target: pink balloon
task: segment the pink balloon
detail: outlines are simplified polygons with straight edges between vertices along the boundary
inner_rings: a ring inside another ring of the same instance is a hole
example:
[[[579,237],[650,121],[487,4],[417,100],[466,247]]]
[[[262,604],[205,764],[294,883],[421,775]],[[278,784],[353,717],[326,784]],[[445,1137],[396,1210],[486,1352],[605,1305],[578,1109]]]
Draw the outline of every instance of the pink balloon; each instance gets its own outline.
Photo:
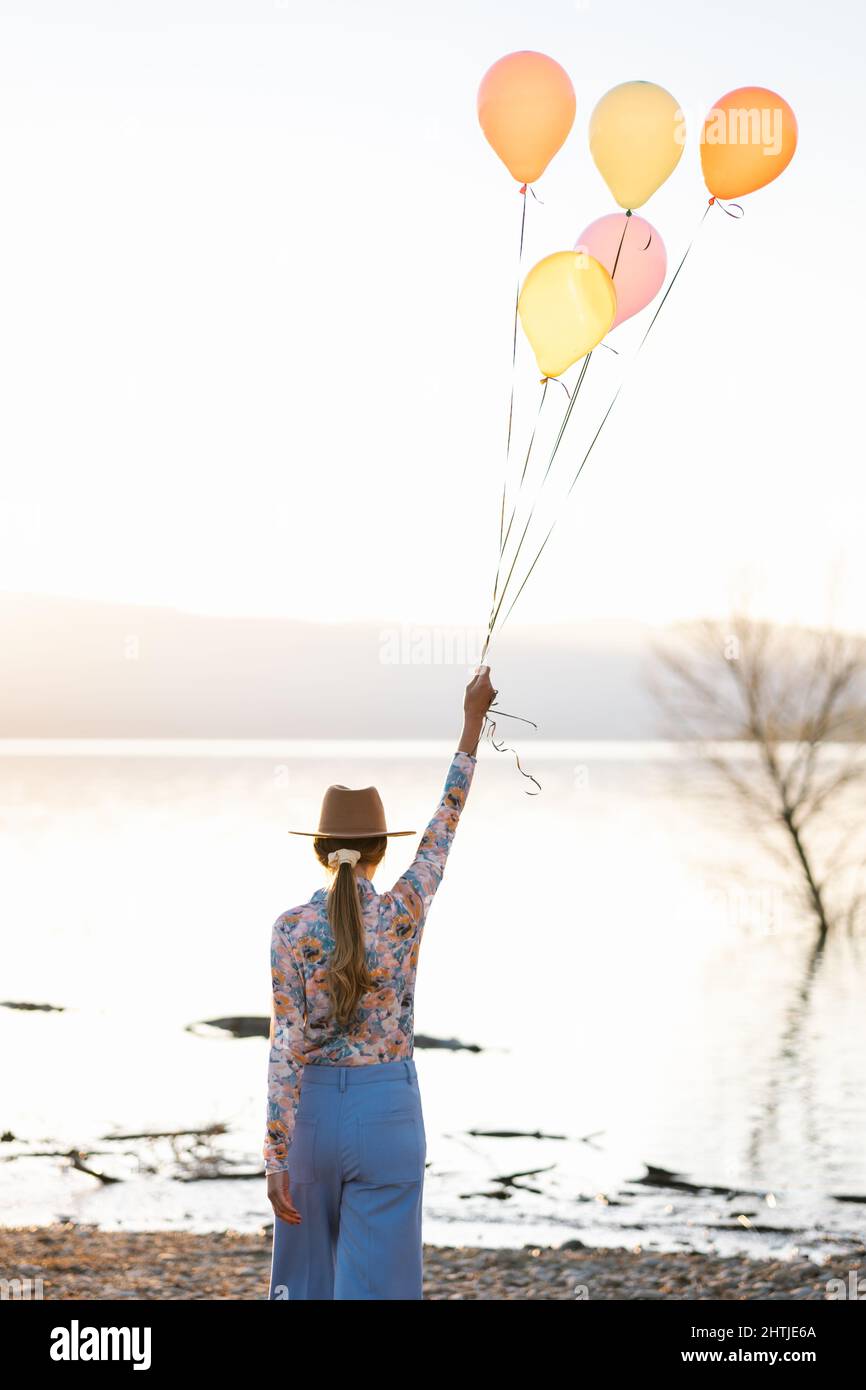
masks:
[[[657,294],[664,282],[667,264],[666,250],[659,234],[648,221],[634,214],[613,213],[601,217],[588,226],[575,244],[575,250],[583,249],[603,265],[613,277],[617,301],[617,310],[612,329],[644,308]]]

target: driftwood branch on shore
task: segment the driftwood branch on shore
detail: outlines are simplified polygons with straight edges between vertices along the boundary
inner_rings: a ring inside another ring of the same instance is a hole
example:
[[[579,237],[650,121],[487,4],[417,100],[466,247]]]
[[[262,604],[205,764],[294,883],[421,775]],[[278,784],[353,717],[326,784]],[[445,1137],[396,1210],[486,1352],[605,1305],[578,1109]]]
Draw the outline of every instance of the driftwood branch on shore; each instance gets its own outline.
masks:
[[[65,1006],[61,1006],[43,1003],[37,1003],[25,1001],[0,1001],[0,1007],[24,1011],[61,1012],[66,1011]]]
[[[74,1168],[96,1179],[100,1182],[107,1185],[122,1181],[122,1179],[109,1175],[103,1173],[89,1167],[80,1151],[74,1149],[69,1151],[67,1156],[71,1161]]]
[[[247,1180],[253,1179],[260,1180],[266,1177],[266,1169],[262,1167],[253,1171],[232,1172],[221,1169],[216,1171],[208,1171],[204,1170],[194,1173],[177,1175],[174,1180],[178,1182],[188,1183],[206,1181]]]
[[[85,1153],[89,1156],[97,1155],[102,1156],[116,1156],[119,1152],[131,1157],[136,1157],[135,1153],[131,1151],[126,1151],[95,1149],[80,1150],[76,1149],[68,1150],[27,1150],[22,1152],[0,1156],[0,1162],[12,1162],[17,1160],[38,1157],[68,1158]]]
[[[240,1015],[193,1022],[185,1025],[185,1030],[197,1036],[203,1036],[200,1030],[209,1029],[226,1034],[235,1039],[255,1037],[270,1038],[270,1016],[246,1016]],[[431,1049],[458,1050],[480,1053],[485,1049],[478,1044],[464,1042],[456,1038],[444,1039],[422,1034],[414,1034],[414,1047],[423,1050]],[[66,1006],[25,1001],[0,1001],[0,1007],[23,1011],[66,1012]]]
[[[520,1192],[531,1192],[542,1196],[542,1189],[525,1183],[517,1182],[518,1179],[536,1176],[537,1174],[552,1171],[557,1164],[550,1164],[540,1168],[518,1171],[503,1175],[492,1175],[490,1181],[499,1185],[495,1191],[477,1191],[458,1194],[463,1201],[475,1197],[483,1197],[494,1200],[507,1200],[512,1196],[510,1189]]]
[[[73,1167],[105,1184],[111,1184],[124,1179],[102,1173],[89,1167],[85,1161],[85,1153],[88,1158],[94,1154],[116,1153],[116,1151],[92,1150],[83,1151],[74,1148],[67,1150],[43,1151],[29,1151],[16,1154],[4,1155],[0,1160],[9,1162],[22,1158],[45,1157],[63,1158],[69,1160]]]
[[[226,1034],[235,1039],[255,1037],[270,1038],[270,1018],[266,1016],[228,1016],[220,1018],[198,1021],[186,1025],[185,1030],[197,1036],[203,1036],[201,1030],[208,1029]],[[442,1039],[422,1034],[414,1034],[414,1047],[421,1050],[432,1049],[461,1050],[479,1053],[484,1050],[481,1045],[463,1042],[456,1038]]]
[[[153,1131],[133,1133],[108,1134],[100,1137],[108,1141],[118,1140],[169,1139],[192,1137],[213,1137],[228,1133],[228,1126],[224,1123],[218,1122],[204,1128],[162,1131]]]
[[[474,1137],[513,1138],[528,1138],[538,1140],[555,1140],[588,1143],[604,1134],[604,1131],[596,1131],[574,1140],[569,1135],[545,1133],[541,1131],[491,1130],[470,1129],[465,1132]]]
[[[686,1179],[679,1174],[647,1163],[647,1172],[642,1177],[629,1180],[630,1184],[679,1190],[696,1194],[707,1193],[723,1196],[746,1196],[763,1200],[767,1194],[733,1185],[721,1186],[708,1183],[695,1183]]]
[[[422,1034],[414,1034],[414,1046],[420,1050],[441,1049],[456,1051],[463,1050],[475,1053],[479,1053],[484,1050],[481,1045],[462,1042],[457,1039],[441,1039]]]
[[[0,1162],[10,1162],[20,1159],[39,1157],[61,1158],[69,1161],[73,1167],[104,1184],[124,1182],[123,1177],[106,1174],[89,1166],[89,1160],[95,1156],[123,1156],[134,1158],[140,1156],[133,1150],[77,1148],[68,1149],[40,1150],[28,1149],[15,1153],[0,1156]],[[183,1138],[199,1139],[216,1137],[229,1133],[229,1127],[223,1123],[216,1123],[205,1128],[182,1130],[133,1132],[100,1136],[102,1142],[108,1143],[168,1139],[172,1141]],[[18,1142],[10,1131],[3,1139]],[[234,1174],[221,1174],[220,1176],[237,1176]]]

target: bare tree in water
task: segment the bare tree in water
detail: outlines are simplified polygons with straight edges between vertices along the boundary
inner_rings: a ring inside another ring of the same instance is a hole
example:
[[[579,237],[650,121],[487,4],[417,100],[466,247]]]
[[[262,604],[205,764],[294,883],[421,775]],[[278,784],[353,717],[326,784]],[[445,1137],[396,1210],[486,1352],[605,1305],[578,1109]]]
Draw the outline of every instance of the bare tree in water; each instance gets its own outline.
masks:
[[[739,805],[746,820],[761,842],[796,875],[802,899],[818,926],[817,955],[830,932],[841,925],[853,926],[866,895],[866,861],[851,855],[866,827],[866,760],[862,743],[866,735],[866,638],[831,629],[818,630],[770,624],[740,613],[725,621],[708,620],[678,625],[667,640],[655,646],[654,694],[671,722],[671,736],[693,740],[702,759],[718,774],[720,784]]]

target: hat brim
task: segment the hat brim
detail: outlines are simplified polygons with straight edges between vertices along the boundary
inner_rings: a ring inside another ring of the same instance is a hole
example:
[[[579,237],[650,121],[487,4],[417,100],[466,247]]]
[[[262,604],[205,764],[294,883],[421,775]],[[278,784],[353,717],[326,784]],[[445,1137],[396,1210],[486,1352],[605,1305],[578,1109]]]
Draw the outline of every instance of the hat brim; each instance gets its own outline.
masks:
[[[387,838],[412,835],[417,834],[415,830],[388,831],[374,830],[367,832],[330,832],[319,830],[312,832],[307,832],[296,830],[290,830],[286,833],[315,838],[328,838],[346,840],[368,839],[385,837]]]

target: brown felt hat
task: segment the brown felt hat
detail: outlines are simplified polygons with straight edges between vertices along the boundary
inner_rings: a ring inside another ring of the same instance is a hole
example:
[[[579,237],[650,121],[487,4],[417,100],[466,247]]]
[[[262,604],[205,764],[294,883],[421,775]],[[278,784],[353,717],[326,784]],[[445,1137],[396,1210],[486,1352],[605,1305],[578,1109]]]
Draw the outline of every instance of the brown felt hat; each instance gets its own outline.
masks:
[[[402,836],[415,834],[414,830],[387,830],[384,807],[378,790],[373,786],[360,789],[351,789],[339,784],[327,787],[321,806],[318,829],[311,831],[292,830],[287,833],[315,837],[325,837],[346,840],[370,838],[376,836]]]

